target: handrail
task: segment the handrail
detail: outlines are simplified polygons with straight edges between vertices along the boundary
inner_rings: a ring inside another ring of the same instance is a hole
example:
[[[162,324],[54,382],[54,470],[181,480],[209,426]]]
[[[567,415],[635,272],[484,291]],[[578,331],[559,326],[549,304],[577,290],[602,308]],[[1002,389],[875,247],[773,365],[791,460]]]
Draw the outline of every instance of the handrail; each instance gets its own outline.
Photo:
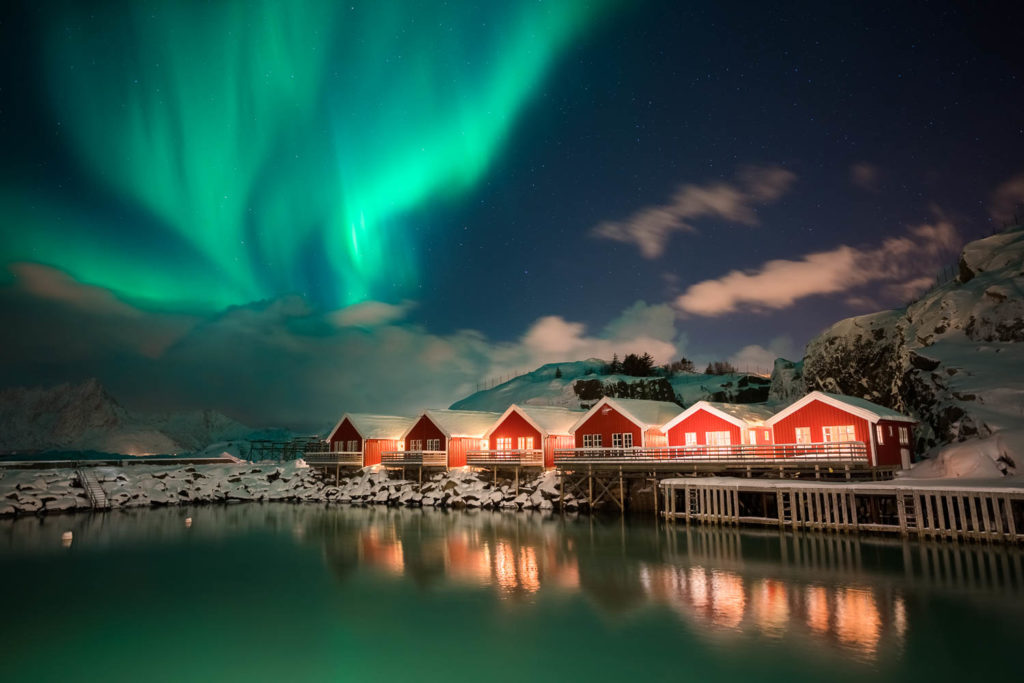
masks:
[[[351,465],[362,466],[363,456],[362,451],[327,451],[307,452],[301,457],[309,464],[324,465],[322,464],[339,465]]]
[[[867,445],[862,442],[828,442],[824,443],[706,446],[678,446],[654,448],[588,448],[556,449],[554,453],[555,462],[569,464],[587,461],[598,462],[620,461],[625,462],[662,462],[666,461],[722,463],[765,464],[771,460],[779,459],[798,460],[802,462],[855,463],[865,465],[869,461]]]
[[[386,466],[389,465],[399,465],[438,466],[442,467],[447,466],[447,451],[440,451],[406,450],[408,451],[386,451],[381,453],[381,464]]]
[[[543,449],[515,449],[513,450],[484,450],[470,451],[466,452],[467,464],[472,465],[509,465],[532,466],[543,466],[544,456]]]

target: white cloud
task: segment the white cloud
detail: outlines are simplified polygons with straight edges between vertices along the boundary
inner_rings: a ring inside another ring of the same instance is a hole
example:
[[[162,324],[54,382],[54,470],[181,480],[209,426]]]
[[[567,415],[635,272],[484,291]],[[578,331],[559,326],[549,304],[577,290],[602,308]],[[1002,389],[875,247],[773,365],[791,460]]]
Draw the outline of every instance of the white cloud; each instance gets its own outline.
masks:
[[[409,311],[415,306],[415,302],[406,300],[399,304],[389,304],[384,302],[372,301],[361,302],[335,311],[327,317],[339,327],[373,327],[394,322],[405,318]]]
[[[867,162],[862,162],[851,165],[849,174],[851,183],[860,188],[872,192],[877,192],[879,188],[879,182],[881,174],[880,169],[876,166]]]
[[[747,225],[758,225],[758,220],[755,206],[775,201],[785,194],[796,179],[796,174],[777,166],[761,167],[746,167],[741,169],[733,183],[719,182],[702,185],[685,184],[679,187],[666,204],[647,207],[639,210],[623,221],[610,221],[599,224],[591,231],[594,236],[638,245],[645,258],[657,258],[663,254],[672,232],[695,232],[692,221],[702,218],[717,218]]]
[[[749,345],[744,347],[730,357],[729,362],[740,371],[770,374],[777,358],[784,358],[791,359],[801,355],[794,345],[792,339],[787,336],[781,336],[771,341],[767,348],[761,345]]]
[[[751,271],[732,271],[719,278],[694,284],[675,300],[675,305],[684,313],[702,316],[718,316],[742,310],[766,311],[784,309],[809,296],[845,293],[871,283],[883,284],[895,296],[922,291],[934,278],[939,266],[958,247],[959,239],[955,226],[941,218],[934,223],[914,226],[903,236],[888,238],[875,248],[865,249],[842,245],[830,251],[808,254],[796,260],[780,259],[772,260]]]
[[[1012,223],[1024,221],[1024,174],[1020,174],[1001,184],[993,193],[990,205],[990,213],[993,219],[1000,223]]]

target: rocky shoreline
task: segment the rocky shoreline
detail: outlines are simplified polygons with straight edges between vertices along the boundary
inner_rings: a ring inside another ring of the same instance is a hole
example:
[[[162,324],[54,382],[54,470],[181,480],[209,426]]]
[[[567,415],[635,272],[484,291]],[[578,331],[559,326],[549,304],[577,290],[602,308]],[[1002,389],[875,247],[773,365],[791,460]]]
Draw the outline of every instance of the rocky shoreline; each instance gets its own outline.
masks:
[[[560,495],[558,479],[554,472],[547,472],[516,487],[507,479],[489,480],[482,473],[466,468],[435,474],[423,482],[391,479],[383,468],[364,467],[336,484],[327,482],[319,473],[300,460],[282,465],[250,463],[225,465],[99,467],[93,469],[112,509],[200,504],[254,502],[283,502],[317,504],[380,505],[460,509],[473,508],[517,510],[553,510],[558,504]],[[47,470],[0,470],[0,517],[93,510],[76,470],[68,468]],[[586,503],[568,494],[563,501],[567,510],[579,510]]]

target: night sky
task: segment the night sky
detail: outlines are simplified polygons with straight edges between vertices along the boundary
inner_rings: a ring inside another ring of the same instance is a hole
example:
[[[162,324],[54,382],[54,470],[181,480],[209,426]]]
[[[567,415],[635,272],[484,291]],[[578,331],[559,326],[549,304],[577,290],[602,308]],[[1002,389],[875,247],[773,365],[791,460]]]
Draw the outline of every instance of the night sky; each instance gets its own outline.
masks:
[[[1019,41],[1024,15],[1018,3],[863,3],[501,2],[168,2],[4,3],[0,15],[0,387],[44,385],[97,377],[128,405],[142,409],[216,408],[250,424],[316,428],[345,411],[409,412],[448,405],[489,377],[552,362],[649,350],[659,361],[728,359],[742,368],[767,370],[775,356],[798,358],[810,337],[843,317],[905,305],[954,265],[961,244],[1000,229],[1024,200],[1024,58]]]

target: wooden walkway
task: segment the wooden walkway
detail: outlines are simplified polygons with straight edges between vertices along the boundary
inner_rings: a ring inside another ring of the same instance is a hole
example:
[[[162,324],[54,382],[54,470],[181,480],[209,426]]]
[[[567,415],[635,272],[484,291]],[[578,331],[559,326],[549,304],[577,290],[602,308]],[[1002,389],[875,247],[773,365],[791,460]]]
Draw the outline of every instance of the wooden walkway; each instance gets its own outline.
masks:
[[[664,516],[669,520],[721,525],[742,524],[841,532],[876,532],[935,539],[1024,542],[1024,489],[946,485],[932,487],[889,484],[850,483],[833,484],[716,478],[676,478],[661,481],[659,485],[664,495]]]
[[[110,505],[103,489],[95,473],[95,470],[90,468],[78,468],[77,473],[80,483],[85,490],[93,509],[109,509]]]

